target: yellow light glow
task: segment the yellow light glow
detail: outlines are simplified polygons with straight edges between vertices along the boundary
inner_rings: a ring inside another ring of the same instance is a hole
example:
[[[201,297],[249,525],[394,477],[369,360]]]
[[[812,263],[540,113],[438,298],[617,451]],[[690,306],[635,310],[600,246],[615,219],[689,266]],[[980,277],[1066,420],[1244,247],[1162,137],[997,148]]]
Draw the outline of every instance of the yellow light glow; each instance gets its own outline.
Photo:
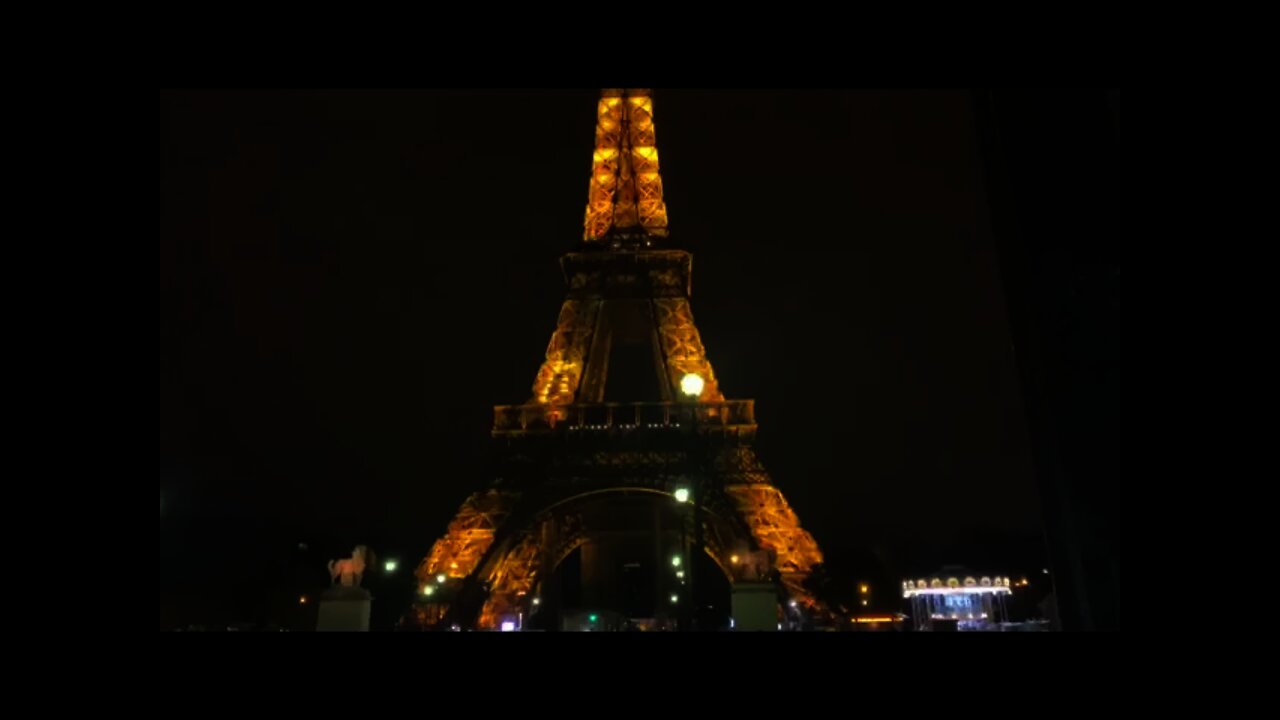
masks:
[[[436,582],[443,584],[447,580],[447,576],[442,573],[436,576]]]
[[[680,384],[682,393],[688,396],[697,397],[702,394],[705,384],[703,378],[699,375],[695,373],[687,373],[681,380]]]
[[[299,604],[303,605],[307,604],[308,600],[306,596],[303,596],[299,598]]]
[[[861,584],[863,585],[860,585],[860,593],[863,594],[867,594],[869,591],[869,586],[865,584]]]
[[[730,559],[731,564],[735,564],[735,565],[739,563],[740,559],[737,555],[733,555]]]

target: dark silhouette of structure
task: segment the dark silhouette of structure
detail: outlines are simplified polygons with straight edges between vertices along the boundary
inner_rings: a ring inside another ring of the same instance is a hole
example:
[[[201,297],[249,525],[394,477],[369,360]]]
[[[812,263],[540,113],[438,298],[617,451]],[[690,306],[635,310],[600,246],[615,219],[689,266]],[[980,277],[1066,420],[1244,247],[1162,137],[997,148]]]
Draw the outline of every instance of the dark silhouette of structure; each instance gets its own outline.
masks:
[[[976,95],[993,221],[1043,505],[1058,617],[1066,630],[1113,630],[1123,625],[1117,492],[1127,481],[1120,473],[1117,425],[1120,419],[1118,361],[1123,348],[1118,291],[1121,270],[1120,253],[1134,232],[1119,192],[1128,172],[1118,135],[1120,92],[1074,90],[1070,91],[978,91]]]

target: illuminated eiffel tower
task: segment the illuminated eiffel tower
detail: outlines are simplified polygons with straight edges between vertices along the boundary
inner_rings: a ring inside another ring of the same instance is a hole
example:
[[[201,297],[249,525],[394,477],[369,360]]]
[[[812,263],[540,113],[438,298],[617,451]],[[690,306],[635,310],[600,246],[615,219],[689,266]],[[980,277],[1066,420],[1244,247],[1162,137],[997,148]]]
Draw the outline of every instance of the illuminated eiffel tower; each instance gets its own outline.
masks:
[[[424,626],[493,628],[524,624],[541,613],[567,613],[562,591],[565,561],[577,552],[578,606],[625,615],[691,618],[694,614],[685,571],[701,582],[727,580],[730,585],[773,581],[784,600],[779,613],[822,610],[802,583],[822,555],[760,463],[752,447],[756,430],[753,401],[725,399],[707,358],[690,307],[691,254],[670,246],[649,90],[604,90],[599,107],[583,242],[560,260],[569,291],[527,403],[495,408],[492,434],[498,458],[498,477],[491,486],[470,496],[417,570],[419,595],[416,616]],[[642,570],[639,584],[624,577],[626,569]]]

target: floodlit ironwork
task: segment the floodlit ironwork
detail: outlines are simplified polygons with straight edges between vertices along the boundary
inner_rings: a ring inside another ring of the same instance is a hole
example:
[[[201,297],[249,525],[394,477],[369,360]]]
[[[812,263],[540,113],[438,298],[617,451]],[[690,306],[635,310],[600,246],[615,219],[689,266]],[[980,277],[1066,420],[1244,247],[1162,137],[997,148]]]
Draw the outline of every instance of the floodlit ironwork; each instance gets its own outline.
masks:
[[[602,242],[613,236],[630,235],[647,238],[667,237],[667,214],[663,198],[653,118],[653,102],[648,89],[610,89],[603,92],[598,104],[596,138],[585,220],[584,239],[588,242]]]
[[[789,599],[810,612],[826,611],[804,587],[804,580],[823,557],[751,448],[757,430],[754,401],[724,397],[698,331],[690,305],[692,257],[687,251],[653,246],[669,233],[654,138],[652,98],[648,90],[605,90],[600,101],[584,242],[561,259],[568,292],[527,402],[495,407],[492,430],[498,476],[491,488],[469,497],[416,572],[421,591],[416,616],[424,626],[498,629],[548,609],[546,581],[568,555],[588,542],[608,542],[611,504],[621,496],[681,509],[692,526],[697,552],[705,553],[732,583],[779,581]],[[625,402],[605,402],[614,347],[649,347],[657,396]],[[678,568],[685,589],[668,588],[665,592],[687,599],[698,577],[695,562]],[[689,503],[672,501],[680,489]]]

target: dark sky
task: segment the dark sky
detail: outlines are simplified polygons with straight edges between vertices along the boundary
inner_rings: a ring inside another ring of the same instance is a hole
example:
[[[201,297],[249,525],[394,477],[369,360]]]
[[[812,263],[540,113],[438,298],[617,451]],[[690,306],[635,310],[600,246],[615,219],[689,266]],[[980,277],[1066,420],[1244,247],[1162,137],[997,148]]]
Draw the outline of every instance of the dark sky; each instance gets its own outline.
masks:
[[[564,297],[557,261],[581,236],[598,90],[406,91],[166,92],[162,250],[161,490],[172,522],[205,520],[352,539],[376,535],[413,552],[425,551],[469,492],[483,485],[492,405],[525,402]],[[987,216],[972,108],[966,91],[659,91],[654,92],[657,139],[672,232],[694,252],[693,305],[701,334],[727,397],[757,399],[760,455],[808,528],[831,553],[877,543],[942,545],[973,533],[1035,538],[1039,521],[1011,346]]]

